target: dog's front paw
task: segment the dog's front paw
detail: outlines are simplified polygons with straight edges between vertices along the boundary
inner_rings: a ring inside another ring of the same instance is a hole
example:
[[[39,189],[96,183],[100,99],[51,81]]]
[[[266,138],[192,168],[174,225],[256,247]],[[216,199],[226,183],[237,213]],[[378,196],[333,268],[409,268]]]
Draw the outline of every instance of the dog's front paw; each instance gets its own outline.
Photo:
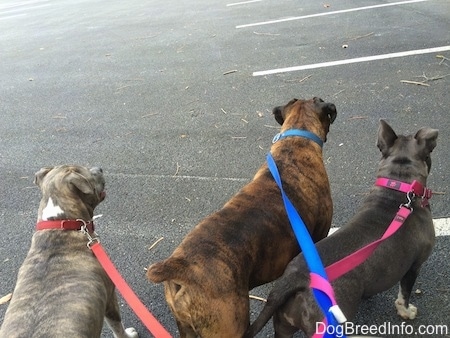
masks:
[[[131,328],[126,328],[125,331],[127,337],[130,338],[138,338],[138,334],[136,330],[134,328],[130,327]]]
[[[417,309],[414,305],[410,304],[409,304],[408,308],[405,307],[405,303],[404,300],[399,298],[395,301],[395,305],[397,310],[398,315],[402,317],[404,319],[411,319],[409,320],[415,319],[415,318],[417,314]]]

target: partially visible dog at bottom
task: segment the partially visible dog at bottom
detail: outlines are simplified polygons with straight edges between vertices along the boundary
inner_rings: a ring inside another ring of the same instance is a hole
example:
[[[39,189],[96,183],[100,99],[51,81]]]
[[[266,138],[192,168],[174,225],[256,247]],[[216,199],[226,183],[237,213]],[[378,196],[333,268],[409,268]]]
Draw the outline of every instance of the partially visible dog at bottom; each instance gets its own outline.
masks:
[[[352,320],[356,313],[361,299],[377,294],[390,288],[400,281],[398,297],[395,303],[398,314],[404,319],[415,319],[417,309],[409,303],[411,292],[421,266],[431,254],[435,239],[435,233],[430,208],[422,206],[419,197],[413,203],[413,211],[399,230],[394,235],[383,242],[364,263],[332,282],[337,302],[348,320]],[[281,278],[277,280],[268,297],[267,303],[244,337],[248,338],[256,335],[273,314],[275,337],[279,338],[292,337],[294,333],[300,329],[309,336],[313,335],[316,329],[316,325],[322,321],[323,315],[317,304],[309,286],[310,282],[309,270],[301,253],[290,262]],[[404,193],[378,186],[374,186],[353,218],[339,230],[317,243],[316,247],[325,267],[333,263],[381,237],[393,219],[399,209],[399,205],[408,202]],[[431,165],[430,154],[436,146],[437,130],[423,127],[413,136],[397,135],[385,121],[381,120],[378,135],[378,147],[382,154],[376,176],[410,183],[416,180],[425,186]]]
[[[251,182],[246,185],[219,210],[202,220],[183,240],[170,257],[149,267],[147,277],[154,282],[164,282],[166,299],[176,319],[181,337],[223,338],[242,337],[249,324],[249,290],[279,277],[291,259],[300,251],[286,214],[279,189],[265,163],[258,171]],[[271,147],[271,153],[277,164],[285,191],[302,216],[314,240],[320,240],[328,234],[332,215],[332,204],[329,184],[323,160],[321,145],[309,139],[296,135],[278,139]],[[275,119],[282,125],[281,132],[299,128],[314,134],[324,142],[330,127],[337,114],[334,104],[325,102],[318,97],[308,100],[291,100],[287,105],[273,109]]]
[[[87,338],[100,337],[104,318],[112,330],[116,338],[135,338],[139,335],[133,328],[123,329],[114,285],[87,245],[88,241],[86,235],[79,231],[64,230],[63,227],[73,221],[79,222],[80,226],[92,223],[94,209],[105,197],[103,172],[100,168],[89,169],[85,167],[63,165],[43,168],[35,174],[35,183],[41,188],[42,196],[38,212],[38,225],[48,222],[61,220],[61,229],[39,230],[33,235],[30,249],[19,271],[16,284],[11,301],[7,309],[0,331],[0,338],[51,338],[72,337]]]

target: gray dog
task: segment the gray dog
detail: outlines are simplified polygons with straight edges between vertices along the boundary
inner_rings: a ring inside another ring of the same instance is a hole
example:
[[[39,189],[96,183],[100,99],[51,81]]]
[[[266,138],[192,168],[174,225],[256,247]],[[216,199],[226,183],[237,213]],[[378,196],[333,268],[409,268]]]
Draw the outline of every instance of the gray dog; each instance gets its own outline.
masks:
[[[435,232],[429,207],[423,204],[424,200],[419,196],[412,200],[412,212],[401,227],[394,235],[383,242],[364,263],[332,282],[338,304],[349,321],[353,319],[357,311],[361,299],[385,291],[400,281],[399,293],[395,305],[400,316],[405,319],[415,319],[417,308],[409,303],[410,295],[421,266],[431,253],[435,240]],[[308,336],[312,336],[323,317],[309,286],[310,282],[309,271],[301,253],[290,262],[283,275],[276,283],[268,298],[267,303],[257,319],[249,328],[245,337],[252,337],[259,332],[273,314],[274,319],[275,337],[291,337],[299,329],[303,330]],[[394,218],[400,205],[408,202],[406,193],[378,186],[374,186],[353,219],[333,234],[319,242],[316,246],[324,265],[328,266],[333,263],[381,237]],[[438,131],[430,128],[422,128],[413,136],[398,136],[386,122],[381,119],[377,144],[382,156],[377,173],[377,178],[384,178],[409,183],[415,180],[425,186],[431,165],[430,154],[435,147]]]
[[[92,221],[94,209],[105,197],[104,187],[105,183],[101,169],[75,166],[44,167],[35,175],[35,182],[43,192],[39,208],[37,230],[32,239],[31,247],[24,262],[19,271],[16,285],[0,331],[0,338],[19,338],[83,337],[87,338],[100,337],[104,317],[111,328],[116,338],[137,337],[136,331],[132,328],[125,330],[122,325],[114,286],[97,260],[87,246],[87,236],[80,231],[74,231],[86,227],[85,231],[93,233]]]

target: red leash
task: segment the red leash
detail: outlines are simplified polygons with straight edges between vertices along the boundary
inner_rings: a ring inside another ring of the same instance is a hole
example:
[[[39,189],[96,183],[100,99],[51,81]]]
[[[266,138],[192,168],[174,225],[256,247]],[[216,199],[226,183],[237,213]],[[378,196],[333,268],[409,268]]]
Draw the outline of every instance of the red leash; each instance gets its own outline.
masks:
[[[157,320],[148,310],[139,299],[118,271],[99,242],[94,240],[94,243],[88,245],[95,255],[100,263],[123,297],[131,308],[151,333],[157,338],[167,338],[172,337],[170,334]]]
[[[367,245],[362,248],[325,268],[328,277],[330,281],[334,280],[355,268],[366,260],[370,256],[380,243],[394,234],[403,224],[412,211],[413,210],[411,206],[412,198],[418,196],[422,198],[422,207],[428,205],[428,199],[431,198],[432,193],[430,189],[426,188],[420,183],[418,181],[414,181],[410,184],[385,178],[378,178],[375,183],[375,185],[388,188],[406,193],[408,198],[408,203],[400,205],[400,208],[390,225],[381,238]]]
[[[118,271],[101,245],[94,231],[94,223],[91,221],[87,222],[83,220],[78,219],[76,220],[61,220],[41,221],[37,223],[36,230],[46,230],[50,229],[57,230],[78,230],[85,234],[90,241],[86,244],[92,251],[122,296],[149,331],[153,334],[155,338],[173,338],[170,334],[147,309],[140,300]]]

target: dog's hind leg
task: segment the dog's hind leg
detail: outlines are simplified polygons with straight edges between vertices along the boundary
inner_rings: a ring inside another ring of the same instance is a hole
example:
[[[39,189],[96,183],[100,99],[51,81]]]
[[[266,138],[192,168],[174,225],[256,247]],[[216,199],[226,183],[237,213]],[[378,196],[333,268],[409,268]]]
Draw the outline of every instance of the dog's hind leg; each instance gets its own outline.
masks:
[[[176,321],[179,333],[180,338],[195,338],[199,336],[197,334],[194,330],[190,325],[186,325],[177,320]]]
[[[105,319],[108,325],[113,332],[115,338],[138,338],[138,334],[136,330],[132,327],[125,329],[124,328],[122,323],[116,294],[113,292],[106,307],[105,315]]]
[[[409,303],[411,293],[415,282],[418,275],[419,269],[414,267],[412,267],[405,275],[401,280],[400,283],[398,296],[395,302],[396,309],[398,314],[404,319],[414,319],[417,314],[417,308],[413,305]]]
[[[206,303],[202,308],[201,316],[194,319],[196,327],[198,330],[199,337],[206,338],[242,338],[249,324],[249,302],[248,293],[241,297],[233,295],[225,296],[219,299],[215,298],[210,300],[209,308]]]
[[[111,318],[105,317],[107,323],[110,328],[113,332],[115,338],[138,338],[138,334],[136,330],[134,328],[130,327],[131,328],[124,329],[123,325],[121,321],[113,320]]]

